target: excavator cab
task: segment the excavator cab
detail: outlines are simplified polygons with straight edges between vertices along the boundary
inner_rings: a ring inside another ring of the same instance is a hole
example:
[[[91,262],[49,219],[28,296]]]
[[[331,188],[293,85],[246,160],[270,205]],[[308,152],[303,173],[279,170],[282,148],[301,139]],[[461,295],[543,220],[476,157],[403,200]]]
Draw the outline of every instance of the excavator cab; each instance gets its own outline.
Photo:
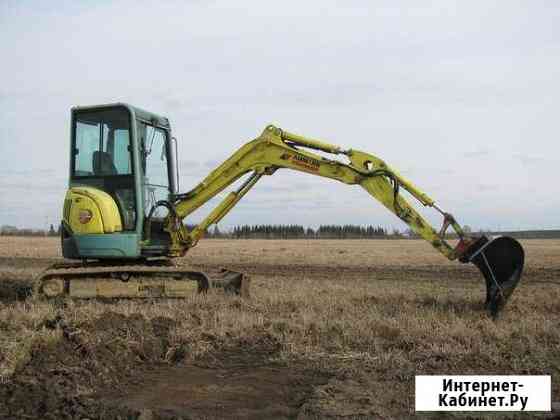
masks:
[[[177,164],[176,145],[167,119],[123,103],[96,106],[72,108],[71,129],[69,186],[64,202],[61,234],[62,250],[64,258],[82,261],[55,263],[37,277],[37,290],[40,296],[51,298],[67,296],[74,298],[182,298],[214,288],[221,288],[232,294],[247,295],[249,281],[241,273],[224,270],[211,278],[206,273],[175,265],[168,258],[172,242],[166,223],[166,210],[173,211],[171,204],[177,189]]]
[[[167,201],[177,188],[177,174],[176,155],[168,119],[125,104],[119,103],[92,107],[76,107],[72,109],[69,186],[64,203],[62,226],[62,250],[65,258],[74,259],[102,258],[131,259],[166,255],[170,236],[162,228],[165,209],[161,207],[155,208],[158,201]],[[145,241],[144,220],[151,211],[152,219],[149,245]]]

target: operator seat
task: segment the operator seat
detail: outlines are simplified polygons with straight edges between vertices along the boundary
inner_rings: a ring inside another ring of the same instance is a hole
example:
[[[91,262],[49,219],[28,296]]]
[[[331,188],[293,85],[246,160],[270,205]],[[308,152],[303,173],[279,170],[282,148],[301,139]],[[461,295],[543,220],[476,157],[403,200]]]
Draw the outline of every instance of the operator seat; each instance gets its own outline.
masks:
[[[92,158],[92,163],[94,175],[114,175],[119,174],[115,166],[111,156],[109,153],[102,151],[94,151]]]
[[[130,211],[130,207],[134,207],[133,203],[134,197],[131,190],[127,189],[115,189],[111,188],[106,185],[105,191],[109,193],[113,198],[118,206],[122,224],[125,229],[133,229],[135,217],[134,210]],[[102,151],[94,151],[92,158],[93,171],[95,176],[113,175],[117,175],[119,174],[109,153]]]

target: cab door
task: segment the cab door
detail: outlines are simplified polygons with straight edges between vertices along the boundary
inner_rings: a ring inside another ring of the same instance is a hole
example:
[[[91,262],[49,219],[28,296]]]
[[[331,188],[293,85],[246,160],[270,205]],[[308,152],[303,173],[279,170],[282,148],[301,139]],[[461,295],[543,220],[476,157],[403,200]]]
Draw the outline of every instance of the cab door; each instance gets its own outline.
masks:
[[[130,127],[131,115],[129,110],[122,106],[112,106],[87,109],[78,109],[73,111],[71,162],[70,186],[84,186],[97,188],[109,194],[117,203],[124,231],[134,231],[136,224],[135,178],[131,144],[131,132]]]
[[[154,126],[144,122],[138,121],[138,128],[142,167],[142,178],[141,178],[145,215],[146,217],[155,206],[157,202],[162,200],[169,201],[172,190],[171,186],[170,167],[170,158],[169,135],[168,131],[160,127]],[[167,214],[166,207],[158,206],[152,214],[152,220],[163,219]]]

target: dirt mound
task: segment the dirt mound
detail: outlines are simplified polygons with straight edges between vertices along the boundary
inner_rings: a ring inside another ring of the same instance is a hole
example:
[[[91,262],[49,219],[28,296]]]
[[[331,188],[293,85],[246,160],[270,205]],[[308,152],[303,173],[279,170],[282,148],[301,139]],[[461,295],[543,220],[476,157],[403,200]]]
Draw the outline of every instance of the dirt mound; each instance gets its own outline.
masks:
[[[270,361],[278,356],[282,346],[278,339],[263,328],[255,327],[244,336],[240,337],[216,337],[210,334],[206,334],[206,339],[210,338],[215,340],[214,346],[218,352],[211,352],[200,358],[196,362],[196,366],[207,368],[229,368],[249,366],[263,366],[270,365]]]
[[[296,418],[301,407],[312,393],[315,386],[326,383],[327,377],[302,365],[278,363],[282,343],[275,337],[258,327],[241,337],[221,337],[208,332],[203,339],[212,343],[215,350],[198,359],[195,364],[174,365],[184,359],[175,347],[170,346],[171,335],[178,322],[162,315],[149,320],[139,313],[129,315],[108,311],[91,320],[80,323],[73,323],[60,314],[39,323],[36,329],[53,331],[52,339],[33,342],[27,361],[0,390],[0,418],[88,419],[135,419],[140,418],[167,419],[190,418]]]
[[[0,272],[0,303],[7,303],[24,300],[32,295],[33,289],[33,283],[29,276],[22,276],[15,273],[7,272]]]
[[[55,345],[43,346],[33,349],[30,362],[17,376],[12,382],[8,382],[0,391],[0,418],[43,418],[48,419],[87,418],[92,413],[101,413],[115,417],[120,414],[128,414],[123,410],[115,411],[115,409],[107,410],[88,397],[90,387],[95,384],[95,375],[87,358],[82,358],[71,341],[63,340]]]
[[[135,418],[139,413],[127,408],[108,405],[96,398],[95,394],[99,389],[108,387],[116,392],[135,375],[144,368],[146,363],[155,363],[160,361],[165,352],[169,329],[174,321],[162,317],[151,321],[138,314],[129,317],[113,312],[106,312],[92,322],[74,325],[59,315],[42,323],[38,328],[52,329],[57,333],[52,340],[35,342],[30,350],[28,360],[0,390],[0,418],[42,418],[46,419],[91,418]]]

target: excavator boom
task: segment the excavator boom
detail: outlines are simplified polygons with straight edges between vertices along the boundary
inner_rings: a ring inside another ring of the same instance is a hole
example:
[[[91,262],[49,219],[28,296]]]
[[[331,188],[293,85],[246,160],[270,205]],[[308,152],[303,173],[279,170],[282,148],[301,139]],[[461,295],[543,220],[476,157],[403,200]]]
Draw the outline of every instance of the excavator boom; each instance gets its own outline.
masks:
[[[450,260],[458,259],[462,262],[471,262],[479,268],[486,280],[487,290],[486,305],[494,316],[499,312],[519,282],[523,267],[524,253],[518,242],[511,238],[500,238],[494,242],[485,237],[471,237],[465,233],[452,215],[439,208],[432,199],[378,157],[358,150],[348,149],[288,132],[269,124],[258,138],[244,145],[189,192],[175,195],[173,202],[161,203],[170,209],[165,227],[173,239],[169,257],[182,256],[187,250],[195,245],[211,225],[219,222],[259,180],[263,175],[272,175],[279,169],[284,168],[332,179],[351,185],[358,185],[404,222],[417,234]],[[190,214],[244,175],[249,176],[236,191],[230,192],[214,210],[190,232],[182,221]],[[401,195],[402,188],[424,206],[432,208],[443,216],[442,225],[438,231]],[[347,163],[317,155],[314,150],[346,158]],[[450,226],[459,240],[454,247],[449,243],[447,231]]]
[[[252,173],[244,184],[236,191],[229,194],[212,213],[207,216],[193,231],[187,232],[185,227],[178,230],[174,249],[182,253],[195,244],[209,226],[219,221],[263,175],[272,175],[277,169],[284,168],[294,170],[339,181],[349,185],[359,185],[407,224],[416,233],[429,242],[450,260],[457,257],[455,250],[444,238],[445,231],[437,232],[407,201],[399,192],[400,187],[404,189],[425,206],[430,206],[441,212],[432,199],[399,174],[376,156],[353,149],[345,150],[337,146],[290,133],[271,125],[267,127],[259,137],[243,146],[187,194],[176,194],[168,225],[173,234],[173,226],[184,226],[175,219],[182,220],[245,174]],[[450,215],[443,212],[446,227],[451,225],[460,238],[464,237],[463,231]],[[313,149],[334,155],[343,155],[349,161],[345,163],[334,159],[329,159],[305,149]]]

